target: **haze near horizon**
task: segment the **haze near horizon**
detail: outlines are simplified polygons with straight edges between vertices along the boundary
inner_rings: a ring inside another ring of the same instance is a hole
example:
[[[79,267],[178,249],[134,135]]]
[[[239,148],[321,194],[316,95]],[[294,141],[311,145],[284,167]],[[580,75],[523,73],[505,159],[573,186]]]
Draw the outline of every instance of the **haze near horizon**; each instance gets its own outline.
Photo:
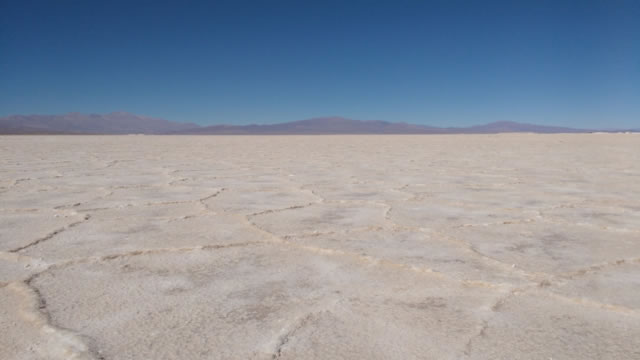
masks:
[[[638,128],[640,115],[640,22],[640,4],[631,1],[543,2],[436,2],[371,3],[362,1],[309,3],[273,1],[197,3],[163,2],[61,2],[27,1],[3,3],[0,19],[0,117],[15,114],[107,113],[120,110],[182,122],[193,122],[202,125],[225,124],[277,123],[330,115],[356,119],[370,119],[448,127],[508,121],[583,128]]]

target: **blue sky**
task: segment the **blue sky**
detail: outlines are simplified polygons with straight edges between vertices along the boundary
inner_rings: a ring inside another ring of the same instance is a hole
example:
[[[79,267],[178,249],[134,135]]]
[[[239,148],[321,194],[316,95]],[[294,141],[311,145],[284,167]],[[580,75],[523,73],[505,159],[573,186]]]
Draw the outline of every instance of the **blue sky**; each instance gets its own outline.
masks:
[[[506,120],[581,127],[640,127],[640,2],[636,1],[314,1],[68,1],[23,1],[3,1],[0,7],[0,116],[15,114],[56,114],[70,112],[101,113],[123,111],[203,124],[226,123],[270,123],[333,115],[359,119],[398,121],[444,126],[458,126]]]

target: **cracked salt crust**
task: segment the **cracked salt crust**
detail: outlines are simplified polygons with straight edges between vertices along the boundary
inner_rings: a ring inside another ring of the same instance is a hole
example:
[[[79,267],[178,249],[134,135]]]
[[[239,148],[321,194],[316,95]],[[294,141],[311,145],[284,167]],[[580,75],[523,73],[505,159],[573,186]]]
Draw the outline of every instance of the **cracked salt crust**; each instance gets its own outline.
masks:
[[[129,359],[133,358],[194,359],[408,359],[550,359],[638,359],[640,340],[640,196],[640,137],[615,134],[552,135],[507,134],[444,136],[276,136],[254,137],[159,136],[131,137],[109,136],[1,137],[0,166],[0,319],[2,359]]]

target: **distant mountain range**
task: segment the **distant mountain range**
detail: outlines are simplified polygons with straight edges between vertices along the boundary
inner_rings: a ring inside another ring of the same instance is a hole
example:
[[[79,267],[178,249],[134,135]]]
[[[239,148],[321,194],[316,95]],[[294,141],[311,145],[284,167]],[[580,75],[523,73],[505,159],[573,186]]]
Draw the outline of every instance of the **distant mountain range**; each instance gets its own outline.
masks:
[[[519,132],[540,133],[583,133],[599,131],[593,130],[538,125],[504,121],[469,127],[435,127],[422,125],[381,121],[367,121],[355,120],[338,117],[327,117],[267,125],[223,125],[201,126],[190,123],[183,123],[136,115],[124,112],[116,112],[103,115],[74,113],[62,115],[16,115],[0,118],[0,134],[188,134],[217,135],[304,134],[485,134]],[[623,131],[640,131],[636,129]]]
[[[383,121],[366,121],[354,120],[337,117],[326,117],[277,124],[263,125],[216,125],[189,129],[180,132],[192,134],[483,134],[517,132],[550,133],[577,133],[592,132],[592,130],[576,129],[560,127],[544,126],[511,122],[498,122],[482,125],[458,128],[452,127],[446,128],[404,123],[395,123]]]
[[[165,134],[199,128],[196,124],[173,122],[167,120],[136,115],[124,112],[115,112],[103,115],[93,114],[72,113],[61,115],[16,115],[0,118],[0,134]]]

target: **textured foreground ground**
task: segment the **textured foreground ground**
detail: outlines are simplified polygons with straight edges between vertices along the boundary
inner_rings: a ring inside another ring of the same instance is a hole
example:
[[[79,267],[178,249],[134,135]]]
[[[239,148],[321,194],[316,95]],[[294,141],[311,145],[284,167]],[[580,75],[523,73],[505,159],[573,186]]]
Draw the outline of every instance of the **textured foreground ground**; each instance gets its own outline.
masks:
[[[142,136],[0,137],[0,359],[636,359],[640,359],[640,135],[583,135],[228,137],[146,137]]]

